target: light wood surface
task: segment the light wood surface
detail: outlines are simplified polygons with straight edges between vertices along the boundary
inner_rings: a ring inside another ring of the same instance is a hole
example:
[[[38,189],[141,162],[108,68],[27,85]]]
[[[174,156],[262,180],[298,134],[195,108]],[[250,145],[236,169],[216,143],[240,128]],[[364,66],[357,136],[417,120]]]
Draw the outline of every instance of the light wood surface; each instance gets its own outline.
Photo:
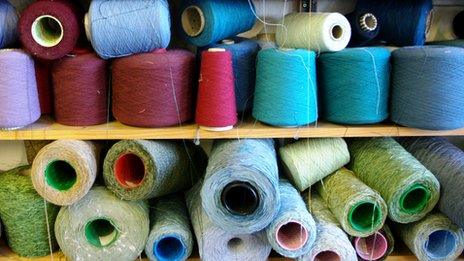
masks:
[[[249,120],[237,125],[233,130],[222,132],[215,132],[200,130],[196,124],[187,124],[181,127],[159,128],[139,128],[126,126],[118,122],[111,122],[107,124],[87,127],[76,127],[66,126],[55,123],[50,118],[43,118],[34,124],[19,130],[9,131],[0,131],[0,140],[44,140],[67,139],[101,140],[116,139],[215,139],[228,138],[232,139],[237,138],[292,138],[315,137],[378,137],[389,136],[393,137],[406,136],[460,136],[464,135],[464,129],[448,131],[435,131],[421,130],[398,126],[392,124],[364,125],[359,126],[349,125],[340,125],[324,122],[320,122],[316,125],[307,127],[293,128],[280,128],[268,126],[253,120]]]

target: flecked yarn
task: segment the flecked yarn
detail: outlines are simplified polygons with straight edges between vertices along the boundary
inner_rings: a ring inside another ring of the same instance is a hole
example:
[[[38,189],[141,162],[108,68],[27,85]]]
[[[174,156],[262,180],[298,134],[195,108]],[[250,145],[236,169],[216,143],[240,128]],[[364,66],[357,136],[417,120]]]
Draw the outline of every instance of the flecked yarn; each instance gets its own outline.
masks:
[[[236,233],[248,234],[264,229],[275,218],[280,206],[279,180],[276,156],[273,141],[268,139],[244,139],[242,140],[229,140],[217,141],[214,145],[210,157],[201,193],[202,205],[206,213],[214,224],[224,230]]]
[[[450,261],[455,260],[460,256],[464,249],[464,231],[444,215],[440,213],[431,213],[421,220],[411,224],[398,225],[396,229],[399,234],[408,247],[416,256],[419,260],[442,261]]]
[[[417,159],[428,169],[433,173],[440,183],[441,187],[441,193],[438,208],[454,222],[463,228],[464,226],[464,203],[462,200],[462,193],[464,189],[464,152],[444,138],[405,138],[399,140],[400,144]]]
[[[202,175],[206,164],[206,159],[203,151],[195,146],[191,143],[186,143],[170,141],[128,140],[124,140],[118,142],[110,148],[106,156],[103,167],[104,171],[103,174],[106,186],[121,199],[130,200],[138,200],[152,198],[162,196],[187,189],[193,186]]]
[[[279,211],[276,217],[266,229],[267,238],[273,249],[280,254],[286,257],[292,258],[296,258],[309,252],[316,239],[317,230],[315,221],[309,212],[301,196],[298,192],[287,180],[281,179],[279,183],[280,200],[281,202]]]
[[[304,139],[280,148],[279,153],[285,166],[287,174],[300,191],[304,191],[305,190],[325,177],[331,174],[345,165],[350,161],[350,157],[346,142],[340,138],[322,138],[318,139]]]
[[[53,226],[60,207],[45,202],[35,191],[31,181],[29,167],[23,166],[0,174],[0,217],[4,225],[6,238],[9,246],[13,251],[20,256],[29,258],[46,256],[51,254],[50,251],[58,249],[55,239]]]
[[[135,260],[143,251],[149,231],[149,218],[148,207],[143,201],[126,201],[120,200],[112,193],[104,187],[95,187],[80,201],[73,205],[61,208],[55,223],[55,229],[56,237],[62,251],[67,258],[71,260]]]
[[[440,193],[440,184],[430,171],[425,168],[422,164],[395,141],[391,138],[373,138],[371,139],[356,139],[349,143],[349,149],[352,157],[351,166],[357,177],[366,184],[380,193],[387,203],[389,214],[389,218],[398,223],[408,223],[416,221],[422,218],[433,209],[438,201]]]
[[[383,227],[387,214],[387,207],[380,194],[370,188],[356,177],[354,173],[344,167],[326,178],[317,184],[317,190],[322,198],[339,222],[344,231],[352,236],[365,237],[371,235],[376,231]]]

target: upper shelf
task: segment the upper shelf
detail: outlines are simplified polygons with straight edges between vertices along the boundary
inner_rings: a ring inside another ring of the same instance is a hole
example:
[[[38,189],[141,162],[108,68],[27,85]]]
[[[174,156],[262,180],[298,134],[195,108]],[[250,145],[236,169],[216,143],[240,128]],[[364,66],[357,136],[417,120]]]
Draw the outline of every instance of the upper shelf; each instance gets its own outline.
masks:
[[[200,139],[271,138],[293,138],[316,137],[377,137],[388,136],[392,137],[407,136],[464,136],[464,129],[448,131],[433,131],[421,130],[387,124],[354,126],[352,125],[340,125],[324,122],[320,122],[316,125],[307,127],[293,128],[279,128],[266,125],[250,120],[237,125],[233,130],[222,132],[212,132],[199,129],[197,125],[193,124],[187,124],[181,127],[157,128],[141,128],[125,126],[118,122],[111,122],[107,124],[87,127],[75,127],[65,126],[55,123],[50,118],[43,118],[34,124],[22,129],[11,131],[0,131],[0,140],[45,140],[68,139],[96,140],[143,139]]]

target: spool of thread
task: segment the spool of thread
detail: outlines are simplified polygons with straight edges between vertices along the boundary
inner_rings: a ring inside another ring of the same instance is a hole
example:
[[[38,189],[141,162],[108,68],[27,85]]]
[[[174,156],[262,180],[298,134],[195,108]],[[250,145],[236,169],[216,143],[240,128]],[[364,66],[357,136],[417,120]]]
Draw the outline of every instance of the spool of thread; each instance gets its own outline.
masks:
[[[40,108],[37,88],[34,70],[34,61],[30,56],[21,50],[17,49],[4,49],[0,51],[0,68],[2,68],[0,75],[0,91],[1,95],[0,108],[0,129],[5,129],[9,130],[23,127],[33,123],[40,118]]]
[[[342,15],[338,13],[291,13],[286,15],[281,22],[282,26],[278,26],[276,30],[276,41],[279,47],[290,48],[300,48],[312,50],[318,52],[331,52],[343,50],[349,43],[351,36],[351,29],[349,21]]]
[[[389,255],[393,252],[394,246],[394,238],[387,224],[383,228],[376,232],[372,235],[364,238],[358,237],[354,237],[353,244],[356,250],[359,260],[366,260],[373,261],[386,260]]]
[[[61,208],[56,220],[55,227],[55,232],[58,243],[64,255],[71,260],[135,260],[142,252],[145,246],[149,231],[149,220],[148,207],[143,201],[125,201],[117,199],[110,191],[103,187],[95,187],[80,201],[73,205]]]
[[[424,45],[426,39],[426,35],[430,27],[432,18],[432,0],[404,0],[400,1],[394,0],[383,0],[377,1],[363,0],[359,0],[355,9],[370,12],[376,16],[380,27],[380,31],[377,39],[380,40],[385,41],[389,44],[400,46],[407,46]]]
[[[247,112],[252,108],[253,102],[253,96],[255,88],[256,72],[256,57],[260,47],[256,41],[238,37],[224,40],[221,43],[212,45],[213,48],[222,48],[231,51],[234,76],[235,80],[235,86],[236,108],[238,112],[243,113]]]
[[[322,138],[320,139],[303,139],[291,144],[282,147],[279,152],[286,170],[286,173],[300,191],[303,191],[309,188],[325,177],[331,174],[345,165],[351,160],[346,142],[340,138]]]
[[[461,227],[464,227],[464,203],[461,199],[464,186],[464,152],[444,138],[411,138],[409,139],[402,139],[399,141],[401,145],[424,165],[428,169],[433,173],[440,183],[442,190],[438,207],[441,211],[457,224]]]
[[[33,164],[32,163],[39,152],[42,148],[50,143],[51,143],[51,141],[45,140],[24,140],[24,146],[26,150],[27,161],[29,164]]]
[[[371,48],[349,48],[339,52],[321,54],[318,60],[318,72],[321,102],[321,110],[325,119],[336,123],[347,124],[371,124],[380,122],[388,118],[389,112],[390,66],[390,50],[380,47],[373,47]]]
[[[233,69],[232,58],[232,52],[221,48],[211,48],[202,53],[198,97],[196,111],[196,123],[203,129],[211,131],[224,131],[232,129],[237,122],[237,118],[235,98]]]
[[[269,225],[266,229],[267,238],[273,249],[280,254],[286,257],[292,258],[296,258],[309,252],[316,239],[317,230],[316,228],[316,224],[312,216],[308,211],[305,204],[298,191],[286,180],[281,179],[279,183],[280,200],[281,202],[279,211],[275,219]]]
[[[180,125],[185,122],[191,120],[193,116],[193,103],[192,98],[194,91],[194,73],[195,59],[193,54],[187,51],[181,50],[158,50],[151,53],[140,54],[115,60],[112,64],[112,88],[113,92],[112,101],[112,108],[115,118],[124,124],[142,127],[162,127]],[[134,92],[134,86],[138,88]]]
[[[424,47],[408,47],[393,51],[392,68],[393,66],[392,79],[391,119],[395,122],[404,126],[422,129],[439,130],[457,129],[464,127],[464,91],[461,84],[464,80],[464,71],[460,70],[464,63],[464,49],[455,47],[431,46]]]
[[[36,59],[35,62],[35,70],[37,85],[40,108],[42,114],[52,114],[54,111],[54,99],[51,73],[52,67],[52,61]]]
[[[148,52],[160,48],[166,48],[169,44],[171,38],[170,23],[169,5],[167,0],[143,0],[121,1],[92,0],[88,13],[85,17],[85,25],[87,37],[98,55],[104,59],[114,58],[127,56],[135,54]]]
[[[359,179],[372,188],[380,193],[387,203],[389,212],[389,218],[394,221],[400,223],[408,223],[416,221],[424,217],[427,213],[431,211],[438,201],[440,193],[440,184],[430,171],[425,168],[422,164],[395,141],[391,138],[373,138],[371,139],[356,139],[349,143],[349,148],[351,155],[351,168]]]
[[[39,58],[49,60],[54,60],[62,57],[71,52],[76,45],[80,35],[80,23],[81,15],[79,11],[72,1],[60,0],[47,0],[43,1],[38,1],[29,5],[26,9],[22,11],[19,21],[19,33],[20,39],[25,49],[33,55]]]
[[[352,33],[349,45],[353,47],[360,46],[368,45],[372,41],[378,36],[380,29],[377,18],[374,14],[367,11],[356,10],[346,15],[346,17],[351,25]]]
[[[455,35],[459,38],[463,39],[464,37],[464,29],[462,25],[464,22],[464,11],[460,11],[454,18],[453,21],[453,30]]]
[[[272,140],[246,139],[242,140],[231,140],[219,141],[214,144],[209,160],[201,193],[202,206],[212,222],[225,231],[244,234],[252,233],[263,229],[269,225],[276,216],[280,206],[279,181],[276,154]]]
[[[182,28],[182,33],[187,42],[193,45],[203,47],[217,42],[221,40],[235,36],[251,29],[255,23],[254,7],[251,1],[243,1],[225,0],[221,1],[209,0],[185,0],[181,9],[181,15],[180,19]]]
[[[378,230],[383,227],[387,214],[387,206],[379,193],[369,187],[357,178],[353,172],[344,167],[333,174],[323,179],[317,186],[317,190],[342,227],[348,235],[359,237],[366,237],[373,234]]]
[[[338,221],[318,194],[312,193],[310,197],[306,196],[308,202],[308,208],[315,219],[317,224],[317,235],[316,240],[309,253],[299,258],[298,260],[303,261],[356,261],[357,259],[356,253],[347,236],[344,231],[340,227]]]
[[[186,198],[187,204],[190,214],[191,220],[196,237],[199,251],[200,258],[205,261],[226,260],[266,260],[271,252],[271,247],[267,241],[263,231],[251,234],[247,233],[242,233],[235,231],[226,231],[217,226],[210,218],[210,217],[204,210],[200,196],[201,183],[200,182],[187,193]]]
[[[42,148],[36,157],[32,165],[31,174],[32,183],[38,194],[48,201],[56,205],[65,206],[74,204],[87,194],[93,185],[97,175],[99,160],[99,149],[97,145],[90,142],[75,140],[58,140],[49,144]]]
[[[180,143],[169,141],[129,140],[123,140],[114,144],[108,152],[104,161],[103,170],[103,175],[106,186],[120,199],[129,200],[139,200],[157,197],[184,190],[193,186],[203,173],[206,165],[206,157],[203,151],[190,143]]]
[[[317,107],[317,96],[316,63],[315,65],[316,55],[314,52],[305,50],[292,50],[264,49],[259,52],[257,58],[256,87],[254,99],[253,116],[256,119],[267,124],[277,126],[290,127],[307,125],[316,121],[318,116]]]
[[[59,60],[55,63],[52,71],[55,101],[55,116],[56,122],[64,125],[79,126],[88,126],[106,123],[109,117],[108,112],[108,77],[107,69],[108,65],[106,61],[101,59],[95,54],[83,49],[79,49],[72,52],[72,54]]]
[[[194,242],[193,236],[190,227],[190,222],[188,212],[183,197],[175,195],[162,198],[153,202],[150,207],[150,218],[151,228],[145,248],[145,252],[150,260],[163,261],[173,260],[176,261],[186,260],[191,254]]]
[[[20,256],[29,258],[46,256],[51,254],[50,251],[58,248],[54,237],[53,226],[54,222],[59,210],[57,206],[45,202],[36,192],[33,187],[31,180],[29,167],[24,166],[0,174],[0,206],[0,217],[3,223],[8,244],[12,251]]]
[[[0,48],[8,47],[16,42],[18,33],[17,31],[18,15],[16,10],[13,5],[12,6],[8,0],[0,0],[0,21],[3,21],[0,25]]]
[[[449,261],[457,259],[464,250],[464,231],[444,215],[440,213],[433,213],[428,215],[423,219],[412,224],[398,225],[397,230],[405,243],[408,247],[416,256],[420,260],[429,260],[433,261],[444,260]]]

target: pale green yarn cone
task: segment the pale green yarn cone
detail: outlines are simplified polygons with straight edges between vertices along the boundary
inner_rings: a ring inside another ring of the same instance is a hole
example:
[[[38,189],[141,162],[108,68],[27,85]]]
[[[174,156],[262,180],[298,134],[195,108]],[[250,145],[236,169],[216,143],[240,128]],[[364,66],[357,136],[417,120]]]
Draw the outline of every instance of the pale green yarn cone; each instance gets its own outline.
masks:
[[[59,210],[59,207],[46,202],[47,214],[47,216],[45,211],[45,200],[38,195],[33,186],[30,175],[30,170],[28,166],[24,166],[0,174],[0,217],[3,223],[8,244],[14,252],[21,256],[28,257],[40,257],[50,255],[50,248],[56,251],[57,245],[54,234],[54,223]],[[47,217],[48,215],[48,226],[47,223]],[[51,242],[51,247],[48,242]]]
[[[408,223],[416,221],[422,218],[433,209],[438,201],[440,193],[440,184],[433,174],[428,170],[415,158],[392,138],[374,138],[372,139],[355,139],[349,143],[349,148],[352,158],[350,166],[358,178],[366,184],[380,193],[387,203],[389,212],[389,217],[394,221],[400,223]]]
[[[357,178],[352,171],[342,168],[333,174],[323,179],[317,186],[317,190],[339,222],[344,230],[351,236],[366,237],[383,227],[387,214],[387,207],[380,194],[370,188]]]

